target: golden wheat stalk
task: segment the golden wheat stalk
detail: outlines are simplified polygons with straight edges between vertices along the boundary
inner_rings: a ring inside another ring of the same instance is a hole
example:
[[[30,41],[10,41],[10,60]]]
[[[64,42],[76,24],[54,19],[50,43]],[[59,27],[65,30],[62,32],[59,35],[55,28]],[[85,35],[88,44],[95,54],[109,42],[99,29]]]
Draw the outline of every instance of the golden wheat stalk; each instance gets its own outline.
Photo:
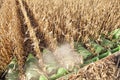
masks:
[[[120,24],[119,21],[119,7],[120,1],[116,0],[112,1],[104,0],[106,1],[92,0],[86,0],[82,1],[82,0],[77,1],[73,0],[65,1],[66,0],[60,1],[53,0],[49,1],[39,1],[35,0],[34,2],[26,0],[27,3],[30,8],[34,13],[35,17],[38,21],[38,23],[42,23],[39,25],[43,25],[39,27],[48,26],[49,31],[51,31],[50,29],[53,28],[54,31],[52,31],[58,42],[59,41],[60,41],[63,35],[68,42],[70,41],[72,42],[77,40],[77,41],[85,43],[92,39],[98,41],[100,40],[101,34],[102,34],[106,35],[113,30],[118,28]],[[39,7],[40,5],[41,7],[41,8]],[[59,36],[62,35],[61,37]],[[58,3],[59,1],[59,5]],[[41,15],[38,15],[39,14]],[[47,24],[49,25],[46,25]],[[47,35],[47,32],[46,33]]]
[[[1,70],[2,71],[6,69],[7,67],[7,66],[13,57],[16,57],[18,61],[19,66],[19,70],[20,70],[22,74],[24,61],[24,55],[23,46],[22,44],[24,39],[23,39],[21,35],[19,19],[17,17],[17,13],[15,12],[16,10],[15,1],[13,0],[8,0],[4,1],[4,2],[0,12],[1,13],[0,18],[1,18],[0,25],[1,23],[0,28],[0,43],[1,41],[0,47],[1,45],[0,50],[1,52],[0,53],[2,61],[1,59],[0,62],[1,63],[0,67],[2,67]]]
[[[90,41],[92,40],[97,42],[101,42],[100,37],[104,34],[106,38],[109,33],[110,32],[115,29],[120,28],[120,1],[118,0],[110,0],[112,1],[106,0],[1,0],[0,3],[0,17],[1,21],[0,22],[0,56],[0,64],[1,62],[0,69],[1,71],[5,70],[7,64],[11,61],[12,57],[16,57],[18,60],[19,68],[22,68],[24,63],[24,57],[25,57],[24,53],[28,51],[24,48],[27,47],[24,42],[27,38],[22,36],[23,33],[21,29],[23,23],[26,27],[26,24],[28,29],[27,29],[26,33],[29,32],[30,38],[30,40],[34,43],[28,45],[34,46],[34,50],[37,54],[36,55],[41,59],[41,55],[40,48],[45,47],[43,48],[48,48],[51,50],[55,51],[56,48],[63,43],[63,45],[65,41],[72,44],[73,46],[74,42],[80,42],[86,44]],[[29,10],[34,13],[33,14],[35,21],[30,15]],[[20,7],[20,10],[23,15],[18,14],[19,9]],[[90,48],[93,48],[90,46],[86,47],[89,48],[91,52],[92,52]],[[23,20],[22,25],[20,19],[24,19]],[[37,24],[37,27],[33,26]],[[19,18],[22,17],[23,16],[23,18]],[[19,4],[16,3],[18,2]],[[25,23],[24,21],[25,18]]]

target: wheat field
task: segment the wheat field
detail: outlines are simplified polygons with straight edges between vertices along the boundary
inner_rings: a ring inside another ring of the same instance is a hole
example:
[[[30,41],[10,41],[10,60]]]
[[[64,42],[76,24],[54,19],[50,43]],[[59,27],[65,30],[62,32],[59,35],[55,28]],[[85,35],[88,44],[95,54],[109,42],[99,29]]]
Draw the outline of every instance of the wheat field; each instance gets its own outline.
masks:
[[[24,63],[29,53],[33,53],[37,58],[42,60],[42,53],[45,48],[49,49],[49,50],[54,52],[60,45],[67,43],[74,49],[74,44],[75,42],[80,43],[78,42],[85,44],[85,45],[90,41],[92,40],[96,42],[96,43],[100,43],[101,41],[101,36],[104,35],[104,37],[109,39],[110,40],[111,40],[111,36],[107,34],[116,29],[120,28],[120,0],[0,0],[0,74],[6,70],[7,66],[13,58],[13,57],[17,58],[17,59],[19,66],[20,73],[22,74],[24,73],[24,69],[23,68],[25,63]],[[90,48],[92,47],[88,46],[87,47],[90,51],[91,50]]]

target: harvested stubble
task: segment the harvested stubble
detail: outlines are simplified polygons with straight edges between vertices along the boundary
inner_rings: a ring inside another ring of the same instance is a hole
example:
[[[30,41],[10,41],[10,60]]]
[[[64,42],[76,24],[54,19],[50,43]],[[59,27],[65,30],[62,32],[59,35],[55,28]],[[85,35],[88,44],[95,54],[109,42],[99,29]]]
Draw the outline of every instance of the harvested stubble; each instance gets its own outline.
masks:
[[[0,64],[0,72],[2,72],[6,67],[13,57],[17,57],[18,62],[20,70],[22,72],[23,67],[26,56],[30,53],[34,53],[38,58],[42,57],[39,55],[44,48],[48,48],[52,51],[54,51],[57,47],[65,42],[68,42],[73,48],[74,42],[78,42],[85,43],[85,44],[91,40],[96,41],[97,43],[101,42],[100,37],[101,39],[101,35],[105,35],[106,38],[112,38],[107,34],[110,32],[118,28],[120,28],[120,1],[118,0],[110,0],[112,1],[106,0],[0,0],[3,1],[2,6],[0,5],[0,35]],[[84,45],[89,49],[91,53],[93,51],[92,50],[90,46]]]
[[[76,73],[72,73],[58,79],[56,80],[120,80],[120,68],[119,70],[120,64],[119,62],[120,58],[120,52],[116,52],[118,53],[115,53],[107,57],[96,62],[90,64],[82,68]]]

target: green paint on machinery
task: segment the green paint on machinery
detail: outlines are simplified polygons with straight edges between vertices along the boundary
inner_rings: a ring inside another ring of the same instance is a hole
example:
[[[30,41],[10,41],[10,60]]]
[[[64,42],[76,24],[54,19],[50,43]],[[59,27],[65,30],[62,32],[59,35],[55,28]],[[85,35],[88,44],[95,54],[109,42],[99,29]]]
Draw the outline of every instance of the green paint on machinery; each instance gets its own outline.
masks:
[[[95,51],[95,54],[97,55],[93,55],[93,53],[88,50],[84,47],[82,43],[75,43],[75,48],[79,54],[83,56],[84,60],[84,63],[82,65],[78,65],[82,67],[88,64],[96,61],[101,59],[114,53],[118,51],[120,51],[120,29],[116,29],[116,30],[110,33],[110,35],[114,36],[112,38],[112,40],[104,38],[105,37],[101,37],[101,42],[99,44],[94,41],[90,41],[89,43]],[[27,77],[27,80],[34,78],[40,80],[54,80],[69,73],[72,73],[68,71],[66,71],[68,70],[62,67],[59,67],[56,73],[48,77],[49,76],[47,76],[43,73],[42,72],[39,66],[38,65],[38,60],[31,54],[30,53],[26,61],[25,68],[25,73]],[[17,80],[18,78],[18,73],[19,73],[17,68],[18,66],[16,60],[17,59],[13,59],[9,65],[8,66],[8,72],[6,76],[6,80]],[[42,73],[38,73],[39,70]],[[45,53],[45,50],[44,51]]]

